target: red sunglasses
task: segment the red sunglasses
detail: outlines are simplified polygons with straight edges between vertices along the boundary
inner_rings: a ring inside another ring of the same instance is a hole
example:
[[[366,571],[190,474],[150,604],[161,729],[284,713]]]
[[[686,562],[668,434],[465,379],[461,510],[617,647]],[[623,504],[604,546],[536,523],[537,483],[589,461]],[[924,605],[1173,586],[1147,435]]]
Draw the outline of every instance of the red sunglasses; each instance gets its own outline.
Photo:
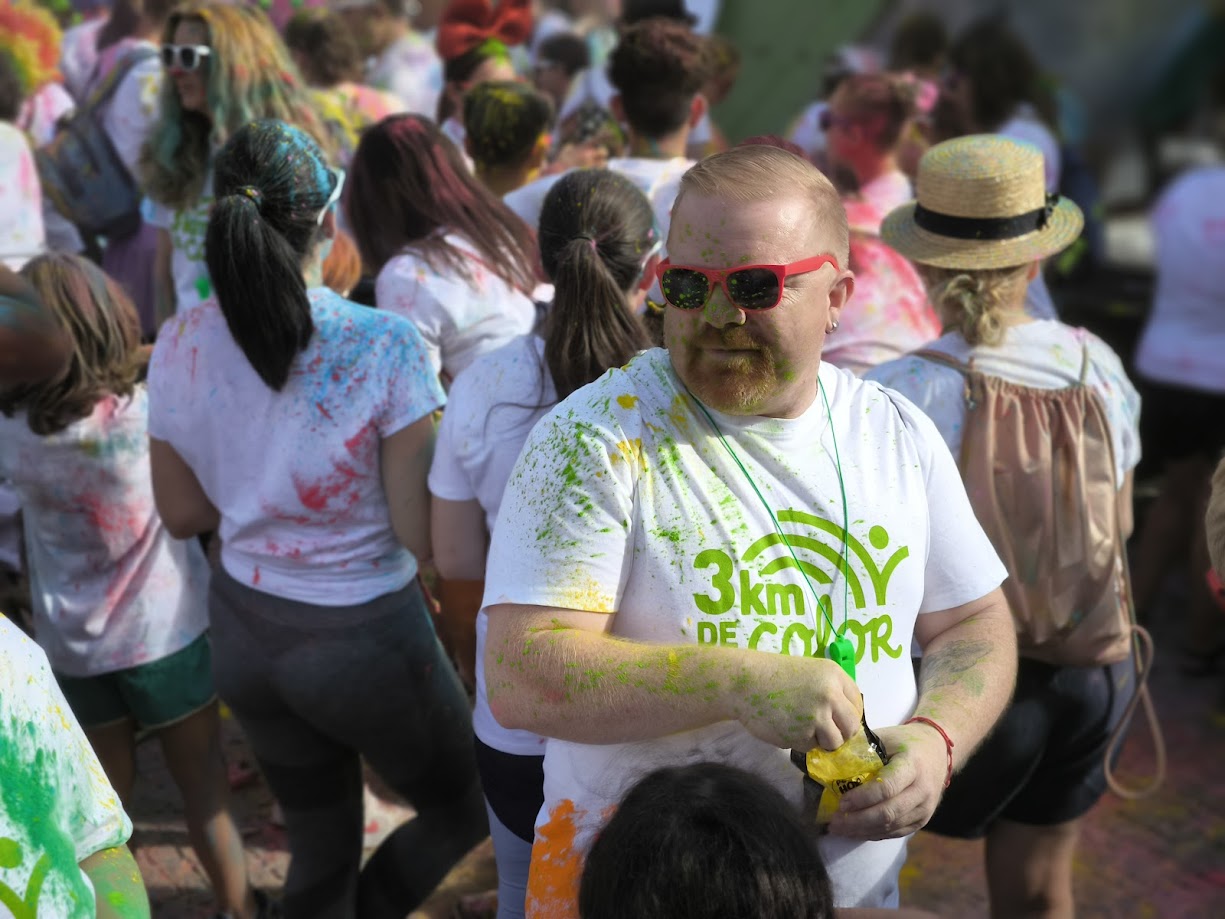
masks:
[[[790,276],[813,272],[828,264],[841,271],[834,256],[820,255],[783,265],[749,265],[726,269],[712,269],[703,267],[673,265],[669,258],[658,265],[657,274],[665,300],[671,305],[681,310],[697,310],[705,307],[717,285],[721,286],[729,301],[741,310],[760,311],[774,308],[781,300],[785,279]]]

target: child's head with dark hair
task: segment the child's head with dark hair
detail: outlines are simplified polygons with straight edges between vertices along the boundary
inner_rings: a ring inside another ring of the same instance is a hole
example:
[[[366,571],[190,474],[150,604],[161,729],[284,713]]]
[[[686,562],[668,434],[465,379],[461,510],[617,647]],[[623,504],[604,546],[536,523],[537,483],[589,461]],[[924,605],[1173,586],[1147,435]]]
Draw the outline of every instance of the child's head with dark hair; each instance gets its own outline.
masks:
[[[536,50],[536,63],[533,69],[533,82],[538,90],[551,98],[555,106],[560,107],[568,94],[575,75],[590,65],[590,54],[586,41],[579,35],[568,32],[560,32],[547,37]]]
[[[649,139],[658,139],[674,134],[696,120],[702,110],[695,102],[707,79],[709,63],[705,41],[682,22],[656,18],[642,21],[626,30],[609,58],[608,75],[619,94],[619,104],[631,131]]]
[[[1027,46],[1005,23],[995,18],[989,18],[972,25],[957,38],[949,53],[951,72],[942,88],[940,101],[934,114],[938,134],[942,139],[967,133],[993,133],[1010,119],[1022,103],[1032,103],[1049,124],[1053,124],[1050,100],[1042,86],[1040,70]]]
[[[479,172],[502,170],[521,170],[532,165],[539,166],[547,153],[548,137],[552,124],[554,109],[549,100],[526,84],[513,80],[478,84],[465,96],[463,112],[467,150]]]
[[[890,45],[888,69],[894,71],[909,71],[926,76],[938,75],[948,51],[948,36],[943,20],[938,14],[928,11],[917,11],[902,19],[897,25]]]
[[[140,351],[140,321],[132,303],[119,285],[92,262],[75,254],[53,253],[32,259],[20,270],[41,302],[68,333],[72,351],[71,361],[59,374],[47,380],[7,388],[0,395],[0,411],[9,416],[22,409],[31,431],[41,436],[51,435],[92,414],[97,403],[108,395],[124,397],[132,393],[144,364]]]
[[[299,11],[291,18],[284,31],[284,40],[305,80],[312,86],[328,88],[344,82],[358,80],[362,72],[363,64],[358,43],[351,29],[340,14],[326,8],[312,8]]]
[[[331,207],[339,195],[344,174],[330,169],[317,143],[298,128],[273,119],[250,123],[236,132],[216,156],[214,171],[215,198],[205,238],[205,257],[215,295],[233,338],[266,385],[278,392],[286,384],[294,358],[308,345],[314,331],[304,271],[311,257],[319,256],[319,244],[335,230]]]
[[[649,286],[652,261],[663,244],[655,229],[653,209],[644,194],[628,178],[602,168],[570,171],[549,190],[542,207],[539,229],[540,256],[546,275],[554,283],[555,293],[546,328],[544,354],[559,400],[602,375],[607,369],[624,365],[635,353],[650,346],[646,331],[634,313],[631,299]]]
[[[463,277],[470,276],[471,255],[453,249],[443,235],[454,231],[472,244],[487,267],[511,286],[530,292],[535,286],[536,247],[530,228],[470,172],[457,147],[430,120],[418,115],[394,115],[365,130],[352,160],[346,208],[364,265],[375,274],[393,257],[411,248],[436,270],[451,270]]]
[[[586,145],[602,149],[608,158],[622,156],[626,146],[626,139],[623,129],[612,112],[595,102],[590,100],[582,103],[561,121],[557,131],[558,149],[571,145]]]
[[[775,788],[750,773],[717,762],[657,769],[631,789],[596,840],[586,860],[579,895],[579,912],[582,919],[674,919],[723,919],[752,916],[756,919],[830,919],[834,915],[831,885],[813,831]]]

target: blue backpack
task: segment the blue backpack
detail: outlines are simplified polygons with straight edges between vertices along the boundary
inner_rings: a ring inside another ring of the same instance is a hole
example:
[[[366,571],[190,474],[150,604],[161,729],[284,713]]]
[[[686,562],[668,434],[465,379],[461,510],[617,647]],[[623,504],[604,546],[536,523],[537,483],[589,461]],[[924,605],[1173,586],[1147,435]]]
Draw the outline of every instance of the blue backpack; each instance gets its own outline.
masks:
[[[141,222],[142,191],[117,152],[103,124],[102,110],[126,75],[136,66],[158,54],[153,48],[139,48],[124,56],[93,91],[85,103],[62,122],[52,140],[34,153],[43,191],[58,211],[87,235],[123,238],[138,230]]]

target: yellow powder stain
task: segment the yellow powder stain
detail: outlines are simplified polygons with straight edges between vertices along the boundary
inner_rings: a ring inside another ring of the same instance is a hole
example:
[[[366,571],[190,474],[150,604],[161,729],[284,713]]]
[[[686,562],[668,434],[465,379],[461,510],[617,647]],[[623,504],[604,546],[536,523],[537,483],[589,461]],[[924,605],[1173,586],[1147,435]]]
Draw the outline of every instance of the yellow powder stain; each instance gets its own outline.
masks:
[[[636,406],[638,399],[635,395],[625,394],[624,395],[618,396],[616,400],[621,407],[627,410],[631,410]]]
[[[687,404],[683,395],[677,395],[672,402],[668,416],[669,418],[678,429],[687,429],[690,417]]]
[[[636,438],[632,440],[622,440],[616,444],[616,452],[611,454],[611,460],[614,465],[618,462],[624,462],[628,464],[632,462],[641,462],[642,443],[640,438]]]
[[[527,914],[537,919],[576,919],[578,892],[583,859],[576,846],[577,825],[581,815],[571,800],[565,798],[550,812],[548,822],[537,830],[533,847],[526,898]]]
[[[555,603],[558,607],[574,610],[601,613],[615,613],[614,597],[600,583],[590,576],[582,576],[581,581],[577,578],[568,578],[566,583],[561,586]]]

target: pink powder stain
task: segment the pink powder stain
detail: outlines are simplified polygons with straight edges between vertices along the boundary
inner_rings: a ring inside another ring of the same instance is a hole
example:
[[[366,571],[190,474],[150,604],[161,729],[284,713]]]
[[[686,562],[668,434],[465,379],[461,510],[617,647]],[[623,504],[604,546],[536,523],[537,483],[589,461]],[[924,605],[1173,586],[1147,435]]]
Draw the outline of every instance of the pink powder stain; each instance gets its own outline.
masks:
[[[102,533],[113,537],[128,534],[139,534],[144,530],[146,521],[137,508],[124,506],[111,500],[104,500],[98,493],[82,492],[76,496],[79,508],[92,527]]]
[[[261,579],[261,573],[258,564],[254,569],[253,573],[252,582],[253,586],[259,586]]]
[[[330,421],[334,420],[332,416],[320,401],[317,401],[315,404],[320,413],[326,418]]]
[[[190,379],[193,384],[196,378],[196,372],[198,352],[198,348],[194,346],[191,348],[190,367]]]
[[[353,437],[346,439],[344,443],[347,451],[354,459],[363,460],[367,458],[366,448],[371,435],[375,434],[372,422],[367,422]]]
[[[356,505],[361,498],[361,490],[354,485],[362,478],[361,473],[344,463],[336,463],[332,473],[313,482],[305,481],[295,474],[292,479],[298,498],[303,506],[318,513],[348,509]]]

